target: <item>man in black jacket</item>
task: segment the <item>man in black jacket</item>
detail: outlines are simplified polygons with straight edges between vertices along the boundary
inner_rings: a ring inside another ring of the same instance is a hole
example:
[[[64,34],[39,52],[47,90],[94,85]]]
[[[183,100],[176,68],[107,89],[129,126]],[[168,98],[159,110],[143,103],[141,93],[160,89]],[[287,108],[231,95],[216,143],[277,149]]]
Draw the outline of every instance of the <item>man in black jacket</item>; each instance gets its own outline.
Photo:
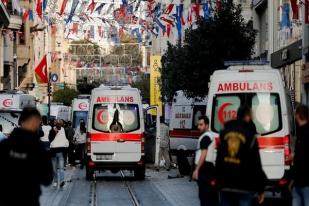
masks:
[[[52,163],[49,155],[41,143],[39,138],[38,131],[40,127],[41,117],[39,111],[34,108],[25,108],[22,112],[19,120],[20,124],[20,128],[15,128],[8,139],[5,140],[0,143],[0,164],[2,165],[0,171],[0,206],[11,206],[24,205],[35,206],[39,205],[39,197],[41,193],[40,185],[48,185],[52,182],[53,176]]]
[[[220,192],[220,206],[252,206],[255,194],[258,193],[258,203],[262,204],[264,200],[264,189],[267,179],[261,165],[259,150],[257,141],[255,137],[255,132],[253,127],[249,127],[247,122],[242,115],[252,114],[249,107],[241,107],[238,112],[239,115],[237,120],[231,121],[226,124],[224,129],[220,134],[220,138],[217,153],[216,168],[217,182]]]
[[[304,105],[299,105],[296,110],[295,119],[297,124],[296,137],[297,135],[295,146],[294,164],[292,170],[292,181],[293,185],[292,192],[293,206],[309,206],[309,165],[308,161],[309,153],[309,114],[308,107]]]

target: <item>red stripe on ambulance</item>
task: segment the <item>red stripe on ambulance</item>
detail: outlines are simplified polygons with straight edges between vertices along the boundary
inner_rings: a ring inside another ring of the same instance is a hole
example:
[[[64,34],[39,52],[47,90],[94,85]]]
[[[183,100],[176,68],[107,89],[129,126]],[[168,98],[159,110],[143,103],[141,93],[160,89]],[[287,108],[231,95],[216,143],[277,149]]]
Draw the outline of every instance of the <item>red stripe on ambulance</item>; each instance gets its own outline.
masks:
[[[90,141],[122,141],[120,140],[127,141],[142,141],[143,135],[141,134],[133,134],[115,133],[90,133],[89,135]]]

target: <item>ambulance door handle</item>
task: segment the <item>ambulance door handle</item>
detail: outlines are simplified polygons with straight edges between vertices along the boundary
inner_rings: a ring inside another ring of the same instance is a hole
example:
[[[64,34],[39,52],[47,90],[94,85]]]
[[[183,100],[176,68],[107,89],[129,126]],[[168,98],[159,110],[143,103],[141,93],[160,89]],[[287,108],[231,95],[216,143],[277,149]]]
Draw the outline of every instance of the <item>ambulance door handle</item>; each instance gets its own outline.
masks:
[[[122,143],[124,143],[126,141],[122,139],[118,139],[117,142]]]

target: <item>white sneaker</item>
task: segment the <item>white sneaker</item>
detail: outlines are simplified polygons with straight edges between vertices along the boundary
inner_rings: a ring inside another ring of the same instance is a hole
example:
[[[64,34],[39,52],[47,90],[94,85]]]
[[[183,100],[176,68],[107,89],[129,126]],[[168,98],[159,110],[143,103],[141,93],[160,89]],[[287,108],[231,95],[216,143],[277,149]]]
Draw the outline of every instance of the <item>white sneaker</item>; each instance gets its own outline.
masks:
[[[58,186],[57,182],[54,182],[53,185],[53,187],[57,187]]]

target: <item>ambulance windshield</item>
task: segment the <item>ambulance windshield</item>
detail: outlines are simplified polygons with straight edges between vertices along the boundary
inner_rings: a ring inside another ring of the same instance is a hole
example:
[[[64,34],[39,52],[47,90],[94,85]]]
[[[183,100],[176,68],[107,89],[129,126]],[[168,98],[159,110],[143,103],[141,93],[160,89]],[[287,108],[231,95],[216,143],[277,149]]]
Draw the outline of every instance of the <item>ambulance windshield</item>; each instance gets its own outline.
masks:
[[[1,111],[0,114],[0,125],[2,125],[3,131],[3,133],[8,134],[10,134],[15,127],[18,127],[18,122],[20,114],[20,112],[12,111],[13,112],[5,111]]]
[[[93,125],[93,129],[104,132],[118,133],[122,133],[131,132],[139,129],[140,127],[139,113],[139,109],[137,104],[130,104],[122,103],[118,104],[110,103],[98,104],[94,105]]]
[[[230,120],[237,118],[237,112],[238,108],[242,105],[246,105],[250,106],[252,110],[253,120],[255,124],[258,134],[265,135],[273,133],[280,130],[282,128],[282,124],[280,102],[279,95],[274,93],[235,93],[233,94],[221,94],[214,97],[213,105],[214,105],[212,113],[212,124],[211,126],[213,131],[218,132],[223,129],[225,123]]]

